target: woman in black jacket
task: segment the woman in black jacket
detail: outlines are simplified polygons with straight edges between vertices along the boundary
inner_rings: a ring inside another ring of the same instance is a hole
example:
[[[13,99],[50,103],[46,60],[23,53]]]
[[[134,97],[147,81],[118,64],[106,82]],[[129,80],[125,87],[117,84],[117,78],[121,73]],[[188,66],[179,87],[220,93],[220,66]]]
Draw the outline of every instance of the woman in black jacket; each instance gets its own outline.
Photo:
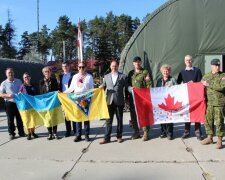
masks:
[[[51,73],[51,69],[47,66],[42,69],[42,74],[43,72],[44,77],[41,81],[40,79],[39,88],[40,94],[44,94],[49,92],[58,91],[58,84],[56,79],[51,77],[52,71]],[[57,124],[56,126],[50,127],[47,128],[49,133],[49,135],[47,139],[50,140],[55,139],[53,138],[58,139],[60,138],[57,135]]]
[[[37,92],[35,88],[31,83],[30,80],[31,82],[31,78],[30,76],[26,71],[23,75],[23,83],[20,88],[19,92],[30,95],[37,95]],[[31,127],[33,128],[27,128],[28,133],[27,138],[27,140],[31,140],[31,136],[35,137],[33,138],[38,138],[38,136],[39,135],[35,134],[35,127]],[[30,121],[32,121],[31,118]]]

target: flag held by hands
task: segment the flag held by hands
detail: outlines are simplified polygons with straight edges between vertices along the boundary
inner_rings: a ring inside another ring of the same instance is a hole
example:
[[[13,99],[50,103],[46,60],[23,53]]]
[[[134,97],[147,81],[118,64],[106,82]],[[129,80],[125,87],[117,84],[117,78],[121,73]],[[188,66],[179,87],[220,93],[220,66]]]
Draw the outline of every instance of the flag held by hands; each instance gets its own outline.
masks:
[[[206,108],[204,92],[204,86],[200,83],[194,83],[189,83],[168,87],[146,88],[133,88],[133,98],[137,115],[139,126],[142,127],[151,125],[156,124],[170,123],[187,122],[196,122],[203,123],[205,119],[205,110]]]
[[[66,94],[64,93],[59,93],[58,96],[62,105],[66,118],[67,119],[72,121],[79,122],[90,120],[109,119],[108,109],[107,107],[105,94],[103,89],[101,88],[98,88],[94,89],[89,89],[91,90],[75,93]]]
[[[23,122],[24,127],[27,128],[32,128],[38,125],[43,125],[47,127],[52,127],[59,124],[64,122],[64,117],[59,99],[58,100],[57,92],[50,92],[45,94],[33,96],[25,94],[19,94],[15,95],[15,98],[17,106]]]

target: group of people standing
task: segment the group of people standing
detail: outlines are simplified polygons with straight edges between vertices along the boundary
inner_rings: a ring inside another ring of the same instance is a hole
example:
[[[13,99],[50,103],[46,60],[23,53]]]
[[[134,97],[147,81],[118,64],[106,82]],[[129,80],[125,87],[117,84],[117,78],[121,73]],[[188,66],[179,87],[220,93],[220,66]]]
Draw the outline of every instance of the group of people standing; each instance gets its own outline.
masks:
[[[195,134],[198,140],[200,140],[202,145],[213,144],[214,124],[214,120],[216,123],[216,130],[217,140],[216,149],[222,149],[222,138],[224,135],[224,124],[225,102],[225,74],[220,71],[220,59],[213,59],[211,62],[211,72],[202,77],[202,74],[199,68],[193,66],[193,57],[187,54],[184,59],[185,67],[178,75],[177,80],[173,77],[171,77],[171,66],[167,64],[163,64],[160,69],[162,76],[157,80],[156,87],[169,87],[178,84],[192,82],[201,82],[205,86],[207,107],[205,127],[208,137],[203,140],[203,137],[200,123],[195,123]],[[137,139],[141,137],[132,96],[132,88],[150,88],[153,84],[148,71],[141,66],[142,62],[140,57],[135,57],[133,60],[133,65],[134,69],[129,72],[127,76],[119,72],[118,71],[118,62],[112,60],[110,67],[112,72],[106,75],[105,75],[102,87],[106,89],[107,102],[109,111],[110,118],[106,123],[106,130],[104,139],[99,144],[105,144],[110,142],[110,136],[112,129],[112,123],[114,114],[116,114],[117,122],[117,140],[119,143],[123,142],[122,136],[123,124],[123,116],[124,98],[129,101],[130,107],[131,124],[134,132],[130,139]],[[161,133],[160,138],[167,138],[172,141],[173,137],[173,123],[169,123],[165,124],[161,124]],[[190,133],[191,123],[185,123],[184,132],[182,136],[183,139],[190,137]],[[148,126],[142,128],[144,133],[142,139],[144,141],[149,140],[149,133],[150,127]],[[128,89],[128,93],[124,91],[124,89]]]
[[[205,86],[207,105],[205,126],[208,137],[200,142],[204,145],[213,143],[214,125],[214,121],[216,121],[216,135],[218,136],[216,148],[221,149],[222,147],[222,138],[224,134],[224,122],[225,100],[225,74],[220,71],[220,61],[214,58],[211,62],[211,72],[202,77],[200,69],[192,66],[193,60],[191,55],[185,55],[184,62],[186,66],[179,74],[177,79],[171,76],[171,66],[167,64],[163,64],[160,69],[162,76],[157,80],[156,87],[172,86],[180,83],[197,82],[201,82]],[[117,124],[117,139],[118,143],[122,143],[123,125],[123,110],[125,102],[129,102],[130,107],[131,125],[134,132],[131,139],[137,139],[142,137],[139,129],[134,105],[132,95],[132,88],[149,88],[153,86],[152,79],[148,71],[141,66],[142,62],[141,57],[135,57],[133,60],[133,69],[128,74],[128,76],[118,71],[119,64],[116,60],[112,60],[110,64],[110,70],[112,71],[104,76],[103,83],[99,88],[104,88],[106,92],[106,98],[110,119],[106,121],[106,126],[104,138],[99,144],[104,144],[109,143],[111,138],[112,126],[114,114],[116,114]],[[50,67],[43,67],[42,72],[44,77],[39,83],[39,94],[42,94],[54,91],[59,91],[65,93],[80,92],[94,88],[94,83],[92,75],[86,72],[86,66],[84,62],[78,63],[78,74],[71,71],[68,62],[63,62],[62,67],[63,73],[59,76],[59,84],[56,79],[52,77],[52,73]],[[12,68],[5,69],[7,79],[1,83],[0,92],[0,97],[5,99],[5,108],[8,120],[8,128],[10,139],[15,139],[15,133],[14,116],[16,116],[18,132],[21,137],[25,136],[21,119],[13,97],[17,92],[25,93],[36,96],[37,92],[30,82],[31,78],[28,73],[24,73],[23,77],[24,83],[21,80],[14,78],[14,73]],[[73,126],[73,132],[76,136],[74,141],[78,142],[82,140],[82,122],[75,122],[65,119],[66,130],[65,137],[71,136],[72,128]],[[172,141],[173,137],[173,123],[166,124],[161,124],[161,133],[160,138],[167,138]],[[48,140],[59,139],[57,132],[57,126],[48,128]],[[203,138],[200,123],[195,123],[195,134],[198,140],[202,140]],[[90,121],[84,121],[85,136],[85,140],[90,141],[89,135],[90,129]],[[149,135],[150,127],[148,126],[143,127],[143,135],[142,140],[145,141],[149,140]],[[191,123],[185,123],[185,129],[182,138],[189,138]],[[39,137],[35,134],[34,127],[28,130],[27,140],[30,140],[32,136],[35,138]]]
[[[31,95],[44,94],[50,92],[57,91],[66,93],[79,92],[94,88],[94,83],[92,75],[88,74],[86,71],[86,67],[84,62],[78,63],[78,73],[76,74],[70,70],[70,66],[68,62],[62,62],[62,68],[63,72],[59,78],[59,84],[52,74],[51,68],[47,66],[42,69],[43,77],[39,83],[39,91],[31,83],[31,78],[28,72],[23,74],[23,84],[21,80],[14,77],[14,72],[12,68],[8,68],[5,70],[7,79],[1,83],[0,90],[0,97],[4,98],[5,102],[5,109],[8,121],[8,127],[9,137],[12,141],[15,137],[15,130],[14,117],[16,117],[16,122],[20,138],[21,137],[25,137],[26,135],[24,132],[23,124],[17,107],[15,102],[14,95],[18,93],[25,93]],[[81,136],[82,134],[82,122],[75,122],[65,119],[66,130],[65,137],[68,137],[72,135],[72,127],[73,129],[73,134],[76,135],[75,142],[82,140]],[[57,134],[57,125],[55,126],[47,128],[49,134],[47,138],[49,140],[55,139],[59,139],[59,136]],[[89,135],[90,129],[90,124],[89,120],[84,122],[85,134],[85,140],[90,141]],[[38,138],[38,135],[34,133],[35,127],[27,129],[27,139],[30,140],[33,138]]]

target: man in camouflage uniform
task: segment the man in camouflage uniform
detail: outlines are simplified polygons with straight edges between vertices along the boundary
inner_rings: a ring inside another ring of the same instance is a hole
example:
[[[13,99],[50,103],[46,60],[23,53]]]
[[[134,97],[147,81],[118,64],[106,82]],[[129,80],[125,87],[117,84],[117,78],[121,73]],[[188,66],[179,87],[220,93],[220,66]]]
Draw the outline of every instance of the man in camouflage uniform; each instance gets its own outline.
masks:
[[[130,93],[130,112],[132,127],[134,129],[134,133],[131,138],[133,139],[137,139],[140,138],[140,134],[137,122],[137,119],[135,109],[131,92],[132,92],[132,88],[150,88],[150,87],[152,84],[152,82],[149,75],[149,72],[141,67],[141,64],[142,62],[140,57],[136,57],[133,59],[133,63],[134,69],[129,72],[128,77],[128,90]],[[142,141],[147,141],[149,138],[149,133],[150,127],[148,126],[144,127],[143,128],[144,133]]]
[[[222,138],[224,135],[224,123],[225,103],[225,73],[220,72],[220,60],[218,59],[213,59],[211,62],[211,72],[205,75],[202,80],[203,85],[206,87],[207,106],[206,113],[206,120],[205,124],[206,134],[209,136],[201,142],[203,144],[201,145],[213,144],[214,124],[214,120],[216,123],[216,134],[218,138],[217,141],[216,148],[221,150],[222,146]]]

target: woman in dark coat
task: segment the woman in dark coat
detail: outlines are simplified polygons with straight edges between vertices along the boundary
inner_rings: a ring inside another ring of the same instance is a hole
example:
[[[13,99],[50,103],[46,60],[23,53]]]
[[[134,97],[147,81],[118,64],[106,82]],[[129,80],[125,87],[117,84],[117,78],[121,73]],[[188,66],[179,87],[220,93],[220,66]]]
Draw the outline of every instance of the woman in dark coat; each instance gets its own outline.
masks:
[[[35,88],[31,83],[31,78],[30,76],[26,71],[23,75],[23,83],[20,88],[19,92],[30,95],[37,95],[37,92]],[[33,128],[27,128],[28,133],[27,138],[27,140],[31,140],[31,136],[35,137],[33,138],[38,138],[38,136],[39,135],[35,134],[35,127],[31,127]],[[31,119],[30,119],[30,121],[33,121]],[[29,122],[31,123],[33,122],[31,122]]]
[[[42,74],[43,72],[44,77],[41,81],[40,79],[39,88],[40,94],[44,94],[49,92],[58,91],[58,84],[56,79],[52,77],[51,78],[52,73],[50,68],[47,66],[42,69]],[[57,124],[56,126],[50,127],[47,128],[49,133],[49,135],[47,139],[50,140],[55,139],[53,138],[58,139],[60,138],[57,135]]]

